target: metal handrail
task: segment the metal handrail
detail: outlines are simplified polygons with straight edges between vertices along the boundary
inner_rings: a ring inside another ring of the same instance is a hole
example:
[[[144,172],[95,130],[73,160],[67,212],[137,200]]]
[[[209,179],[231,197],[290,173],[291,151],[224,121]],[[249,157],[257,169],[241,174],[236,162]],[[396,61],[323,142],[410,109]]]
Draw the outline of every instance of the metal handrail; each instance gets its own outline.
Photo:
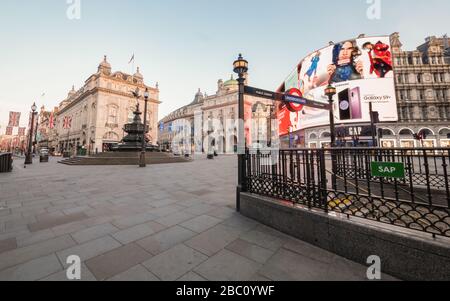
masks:
[[[373,148],[341,148],[323,149],[291,149],[281,150],[277,153],[252,152],[249,148],[245,157],[247,169],[245,175],[247,186],[247,191],[324,210],[337,212],[430,233],[434,235],[450,236],[450,148],[399,148],[395,149]],[[374,176],[371,165],[373,161],[403,163],[405,170],[405,178],[386,177]],[[431,155],[428,151],[441,151],[440,155]],[[267,166],[271,161],[274,166]],[[418,152],[414,156],[411,152]]]

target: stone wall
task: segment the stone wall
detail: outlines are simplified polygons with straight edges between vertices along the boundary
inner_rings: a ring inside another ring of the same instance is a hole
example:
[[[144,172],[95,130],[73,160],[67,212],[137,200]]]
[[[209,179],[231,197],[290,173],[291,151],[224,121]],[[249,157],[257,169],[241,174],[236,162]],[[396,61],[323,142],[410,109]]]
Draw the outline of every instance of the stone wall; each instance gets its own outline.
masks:
[[[433,238],[428,234],[360,219],[329,215],[323,212],[293,207],[289,204],[251,194],[241,193],[241,214],[304,241],[359,263],[367,265],[368,256],[375,255],[381,257],[382,272],[404,280],[435,280],[439,281],[450,280],[450,239],[442,237]]]

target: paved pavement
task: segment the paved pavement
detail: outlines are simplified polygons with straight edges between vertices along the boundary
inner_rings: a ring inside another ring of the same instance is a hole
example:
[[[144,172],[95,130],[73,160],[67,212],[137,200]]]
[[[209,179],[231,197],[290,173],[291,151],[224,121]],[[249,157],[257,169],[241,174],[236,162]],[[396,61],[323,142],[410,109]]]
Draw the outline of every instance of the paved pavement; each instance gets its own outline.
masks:
[[[193,281],[198,280],[250,280],[254,281],[287,280],[365,280],[367,268],[278,232],[236,213],[234,209],[237,164],[234,157],[222,157],[212,161],[201,158],[191,163],[149,166],[143,170],[132,166],[67,166],[56,163],[57,159],[51,158],[50,163],[40,164],[35,159],[35,164],[24,169],[22,159],[16,159],[13,173],[0,174],[0,280],[66,280],[67,257],[71,255],[81,256],[82,264],[82,280],[144,280],[148,281],[171,280]],[[390,276],[384,275],[384,280],[393,280]]]

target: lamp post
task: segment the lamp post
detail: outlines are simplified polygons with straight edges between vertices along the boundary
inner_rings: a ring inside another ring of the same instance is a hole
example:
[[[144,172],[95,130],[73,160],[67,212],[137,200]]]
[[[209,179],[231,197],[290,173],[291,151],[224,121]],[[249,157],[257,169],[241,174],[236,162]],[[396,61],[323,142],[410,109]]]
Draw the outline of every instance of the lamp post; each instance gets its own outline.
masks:
[[[293,126],[289,126],[289,149],[293,148],[292,147],[292,140]]]
[[[330,121],[331,141],[331,146],[332,148],[336,146],[336,139],[335,124],[334,111],[333,100],[333,96],[336,95],[336,88],[334,87],[330,84],[325,90],[325,95],[329,97],[328,98],[330,106],[329,121]]]
[[[139,167],[144,168],[142,167],[146,167],[146,138],[145,140],[147,129],[147,114],[148,102],[149,94],[148,89],[147,87],[144,93],[145,106],[144,107],[144,130],[142,136],[142,148],[140,156],[140,162]],[[139,93],[137,89],[138,100],[139,102]]]
[[[30,129],[29,138],[27,155],[25,161],[25,165],[29,165],[33,163],[32,156],[32,145],[34,126],[34,121],[35,113],[37,109],[37,107],[35,103],[34,102],[31,108],[32,112],[32,117]]]
[[[337,147],[336,146],[336,139],[335,120],[334,115],[333,96],[336,95],[336,88],[334,87],[330,84],[325,90],[325,95],[329,97],[328,98],[330,106],[330,110],[329,117],[330,121],[331,141],[331,148],[332,172],[332,181],[333,189],[336,190],[337,188],[337,179],[336,174],[337,166],[336,157],[333,148]]]
[[[275,107],[275,105],[271,104],[269,104],[270,113],[269,118],[269,123],[268,128],[269,126],[268,133],[268,147],[271,148],[272,146],[272,134],[273,136],[272,127],[272,122],[273,114]]]
[[[36,153],[36,150],[38,142],[38,134],[39,122],[39,118],[37,118],[36,126],[35,135],[35,139],[34,137],[35,144],[33,148],[33,153]]]
[[[246,145],[244,111],[245,107],[244,103],[245,83],[245,75],[248,71],[248,61],[244,60],[241,53],[238,58],[233,64],[234,72],[238,74],[239,91],[238,96],[238,103],[239,131],[238,164],[238,181],[236,203],[236,209],[239,213],[240,209],[240,193],[246,191],[245,184],[245,156],[247,147]]]
[[[376,130],[374,117],[373,104],[374,103],[370,102],[369,105],[370,118],[371,130],[372,141],[373,147],[377,147],[378,145],[376,137]]]

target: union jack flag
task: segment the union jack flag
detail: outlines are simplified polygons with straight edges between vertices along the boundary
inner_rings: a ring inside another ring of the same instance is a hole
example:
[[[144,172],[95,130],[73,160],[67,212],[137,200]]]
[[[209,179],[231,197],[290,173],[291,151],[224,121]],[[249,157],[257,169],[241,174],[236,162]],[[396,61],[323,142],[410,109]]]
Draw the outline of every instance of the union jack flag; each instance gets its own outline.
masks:
[[[71,127],[72,117],[66,116],[64,119],[63,124],[63,128],[66,129],[70,129]]]
[[[49,127],[50,129],[54,129],[55,125],[55,121],[53,112],[52,112],[49,119]]]
[[[19,112],[10,112],[9,115],[9,127],[18,127],[20,122],[21,113]]]
[[[18,136],[21,137],[25,136],[26,128],[24,127],[20,127],[18,132]]]
[[[8,136],[11,136],[13,132],[13,127],[8,126],[7,128],[6,126],[6,133],[4,133]]]

